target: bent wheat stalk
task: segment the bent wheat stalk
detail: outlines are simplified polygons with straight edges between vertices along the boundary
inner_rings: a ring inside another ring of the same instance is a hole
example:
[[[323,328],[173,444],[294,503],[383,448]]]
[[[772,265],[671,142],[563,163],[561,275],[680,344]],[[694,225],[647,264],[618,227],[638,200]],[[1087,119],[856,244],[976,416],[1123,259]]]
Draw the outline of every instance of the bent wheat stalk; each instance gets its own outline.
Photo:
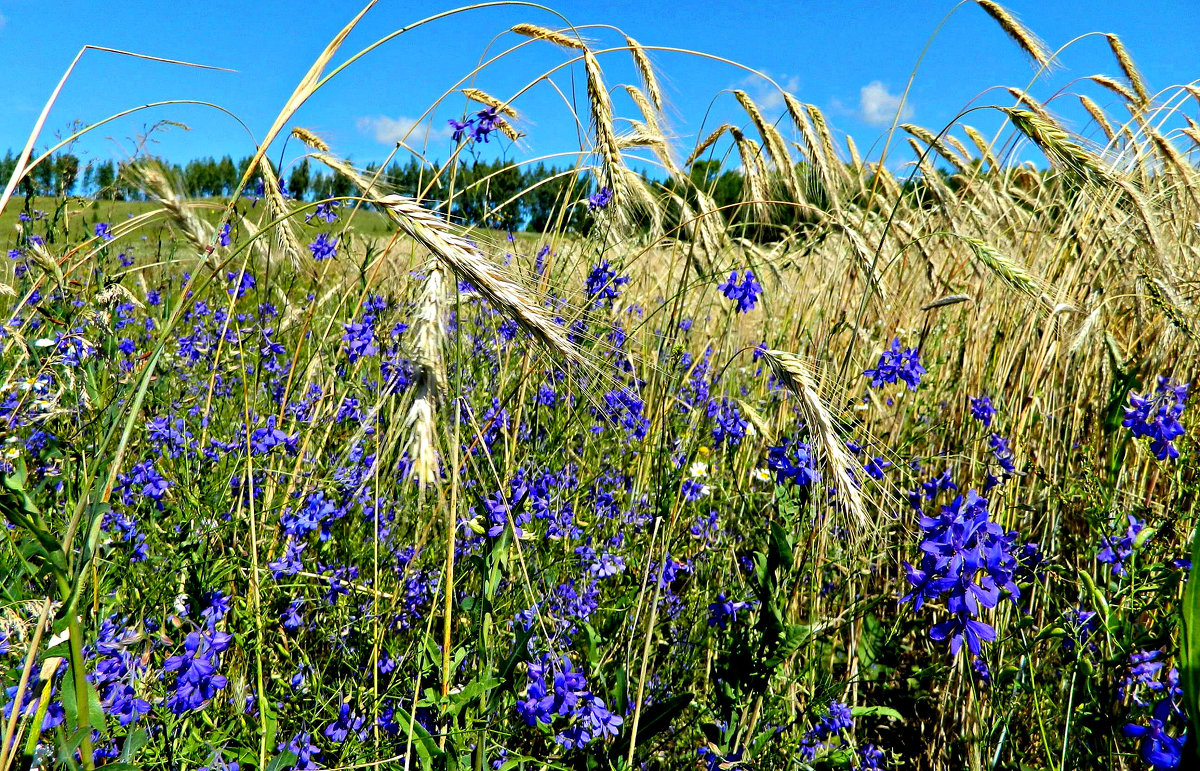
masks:
[[[769,349],[763,352],[763,357],[780,383],[797,398],[801,414],[817,450],[824,463],[823,473],[836,484],[838,496],[854,523],[865,528],[869,523],[863,495],[853,475],[855,462],[834,427],[832,415],[818,394],[807,362],[794,354],[779,350]]]
[[[587,367],[590,363],[567,338],[566,333],[518,284],[503,273],[500,268],[487,260],[478,247],[454,231],[447,222],[412,199],[401,195],[381,193],[371,182],[345,161],[326,154],[314,154],[315,158],[353,181],[368,199],[380,206],[394,223],[409,237],[427,249],[442,265],[462,280],[470,282],[489,302],[508,315],[523,329],[567,361]]]

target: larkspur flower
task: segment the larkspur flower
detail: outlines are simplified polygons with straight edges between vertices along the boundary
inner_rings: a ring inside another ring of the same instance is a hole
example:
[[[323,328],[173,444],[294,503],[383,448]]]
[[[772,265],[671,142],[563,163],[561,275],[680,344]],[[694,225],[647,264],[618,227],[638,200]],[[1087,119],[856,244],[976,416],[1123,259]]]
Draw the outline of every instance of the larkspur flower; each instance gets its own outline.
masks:
[[[321,233],[308,246],[315,260],[321,261],[335,257],[337,252],[336,248],[339,239],[335,238],[331,240],[327,234]]]
[[[1123,576],[1127,575],[1125,564],[1127,559],[1132,555],[1134,545],[1145,526],[1143,522],[1139,521],[1133,514],[1126,515],[1128,525],[1125,535],[1119,538],[1112,536],[1102,536],[1101,541],[1101,548],[1096,557],[1097,561],[1111,566],[1112,575]]]
[[[798,486],[806,486],[819,482],[820,476],[815,467],[815,461],[810,444],[784,437],[782,444],[770,448],[766,467],[775,473],[776,481],[781,484],[789,480]]]
[[[618,276],[616,271],[606,260],[593,267],[587,278],[586,285],[586,292],[589,300],[595,308],[606,306],[611,307],[614,301],[620,294],[620,288],[629,281],[628,276]]]
[[[919,349],[915,348],[901,349],[899,338],[895,338],[888,349],[883,352],[876,367],[864,371],[864,375],[871,378],[871,388],[878,388],[885,384],[894,384],[899,380],[904,381],[910,391],[916,391],[920,383],[921,377],[928,371],[921,365]]]
[[[1160,376],[1155,391],[1143,395],[1129,394],[1130,407],[1126,408],[1122,425],[1130,430],[1135,438],[1149,438],[1151,450],[1159,460],[1175,459],[1180,455],[1173,442],[1184,434],[1184,429],[1179,420],[1187,401],[1190,385],[1176,383],[1164,376]]]
[[[715,602],[708,605],[709,613],[708,626],[715,627],[725,630],[730,623],[736,621],[736,614],[750,606],[749,602],[735,602],[727,599],[724,593],[719,593]]]
[[[612,192],[607,186],[601,186],[597,192],[591,195],[588,200],[588,210],[592,212],[606,209],[609,205],[612,199]]]
[[[747,313],[755,307],[759,296],[763,289],[751,270],[747,269],[743,277],[739,279],[737,270],[732,271],[727,281],[718,287],[725,297],[735,301],[737,312],[742,313]]]
[[[993,417],[997,413],[988,396],[982,396],[978,397],[970,397],[970,412],[972,418],[982,423],[984,427],[990,427]]]

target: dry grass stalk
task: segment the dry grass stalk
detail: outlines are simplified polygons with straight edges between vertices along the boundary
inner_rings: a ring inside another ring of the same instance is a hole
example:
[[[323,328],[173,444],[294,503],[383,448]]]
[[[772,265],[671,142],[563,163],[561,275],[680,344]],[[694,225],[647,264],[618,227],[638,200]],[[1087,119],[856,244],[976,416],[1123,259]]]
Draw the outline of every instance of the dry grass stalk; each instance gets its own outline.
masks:
[[[921,311],[927,311],[950,306],[966,302],[971,302],[972,298],[968,295],[963,295],[951,295],[943,297],[921,306]]]
[[[684,161],[684,168],[690,167],[700,155],[710,148],[725,132],[733,130],[735,127],[727,123],[723,123],[714,130],[698,144]]]
[[[1112,51],[1136,96],[1135,102],[1140,108],[1149,104],[1150,98],[1145,82],[1124,45],[1117,35],[1109,33],[1106,37]]]
[[[158,161],[149,160],[127,165],[124,172],[135,185],[154,200],[161,204],[168,214],[172,222],[184,237],[201,255],[205,254],[213,239],[213,232],[210,226],[197,215],[182,192],[182,184],[171,175]]]
[[[293,137],[300,141],[310,148],[323,152],[329,152],[329,147],[326,142],[313,132],[302,127],[294,127],[291,132]]]
[[[538,40],[544,40],[572,50],[586,50],[586,46],[582,39],[575,37],[571,37],[563,33],[540,26],[527,23],[520,23],[510,28],[510,31],[523,36]]]
[[[854,476],[857,465],[836,431],[831,413],[818,394],[809,364],[797,355],[783,351],[770,349],[763,352],[763,357],[780,383],[797,398],[802,418],[809,431],[815,449],[823,461],[822,473],[836,486],[838,496],[845,510],[857,526],[865,528],[869,523],[864,500]]]
[[[642,46],[633,38],[626,36],[626,43],[630,50],[637,70],[642,78],[647,93],[656,110],[661,110],[663,106],[663,98],[651,61]]]
[[[1114,78],[1100,74],[1089,76],[1092,81],[1115,93],[1129,103],[1136,103],[1137,98],[1133,92]]]
[[[502,101],[495,97],[477,88],[469,87],[461,89],[461,93],[470,100],[494,109],[498,113],[513,119],[517,119],[518,115],[514,108],[507,102]]]
[[[774,125],[767,121],[751,97],[744,90],[736,89],[732,93],[751,119],[763,140],[766,148],[783,180],[785,187],[794,194],[798,191],[799,185],[792,160],[782,136]]]
[[[315,158],[353,181],[367,197],[380,206],[405,234],[431,252],[442,265],[460,279],[470,282],[491,304],[507,314],[523,329],[569,362],[585,366],[590,364],[576,347],[570,343],[563,328],[556,324],[541,305],[527,295],[524,289],[484,256],[480,249],[458,233],[443,219],[406,196],[382,194],[369,180],[344,161],[325,154],[315,154]]]
[[[1023,25],[1005,8],[990,0],[977,0],[979,6],[998,23],[1005,33],[1029,56],[1039,65],[1048,69],[1051,65],[1050,54],[1047,45]]]
[[[436,406],[445,391],[445,376],[441,348],[444,334],[443,323],[443,271],[435,259],[428,265],[409,334],[413,347],[414,381],[414,396],[405,420],[407,436],[406,450],[412,465],[412,473],[422,489],[438,481],[439,473],[436,445]]]
[[[1106,139],[1110,142],[1114,139],[1115,135],[1114,131],[1102,109],[1092,100],[1082,94],[1079,98],[1082,105],[1105,135]]]
[[[264,194],[269,215],[277,221],[274,225],[277,244],[295,269],[301,265],[302,248],[294,230],[290,211],[280,189],[279,181],[269,160],[264,156],[260,162],[259,169],[263,180]]]

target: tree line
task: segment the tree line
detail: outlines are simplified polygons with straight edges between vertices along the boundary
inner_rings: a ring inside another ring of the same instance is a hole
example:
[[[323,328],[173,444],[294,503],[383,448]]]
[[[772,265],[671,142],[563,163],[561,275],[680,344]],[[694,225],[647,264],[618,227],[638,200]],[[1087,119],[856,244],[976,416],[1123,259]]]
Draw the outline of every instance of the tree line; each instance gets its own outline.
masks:
[[[562,168],[540,164],[520,167],[508,161],[474,159],[463,160],[452,173],[433,181],[431,171],[411,158],[405,163],[394,161],[381,172],[379,164],[367,164],[365,170],[402,195],[424,198],[430,205],[451,199],[451,215],[459,221],[481,223],[497,229],[543,231],[561,227],[581,229],[586,218],[586,198],[596,190],[590,175],[573,168]],[[83,161],[72,153],[62,153],[36,166],[23,182],[19,192],[27,196],[79,196],[128,201],[146,200],[143,192],[122,173],[124,163],[107,160]],[[172,171],[185,195],[192,198],[226,198],[235,194],[242,172],[252,159],[228,156],[199,158],[181,164],[163,163]],[[286,170],[282,177],[286,194],[294,200],[311,201],[355,195],[353,185],[343,176],[321,170],[306,157]],[[736,202],[741,194],[741,175],[735,171],[721,171],[716,162],[699,162],[693,166],[692,179],[709,187],[719,207]],[[6,181],[15,170],[17,157],[10,149],[0,161],[0,180]],[[253,194],[256,179],[245,193]]]

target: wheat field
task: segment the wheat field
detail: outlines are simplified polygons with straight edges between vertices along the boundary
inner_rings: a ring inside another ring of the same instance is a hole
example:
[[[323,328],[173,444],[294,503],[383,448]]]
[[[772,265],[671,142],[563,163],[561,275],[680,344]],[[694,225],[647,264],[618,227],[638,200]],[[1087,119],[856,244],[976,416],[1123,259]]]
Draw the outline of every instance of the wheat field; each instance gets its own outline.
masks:
[[[299,106],[363,54],[342,49],[366,8],[332,38],[247,160],[234,196],[195,200],[165,159],[140,154],[121,164],[120,181],[148,204],[113,204],[104,190],[36,199],[28,185],[39,165],[95,127],[43,149],[37,124],[0,201],[8,256],[0,270],[0,506],[7,523],[0,559],[0,666],[5,688],[0,768],[210,769],[1125,769],[1193,767],[1200,692],[1200,600],[1192,587],[1197,480],[1187,403],[1196,365],[1195,267],[1200,261],[1199,87],[1183,84],[1152,93],[1119,37],[1107,35],[1113,69],[1040,104],[1023,85],[997,87],[945,127],[895,122],[865,159],[819,108],[783,91],[777,116],[742,89],[722,94],[745,114],[684,146],[671,133],[654,49],[616,31],[523,23],[497,32],[500,51],[548,47],[582,83],[574,168],[512,194],[465,166],[482,142],[523,149],[522,95],[552,72],[509,94],[488,91],[490,70],[510,66],[502,53],[470,72],[446,98],[467,98],[447,161],[423,165],[420,191],[400,192],[377,167],[357,167],[294,117]],[[346,182],[349,195],[292,198],[269,149],[287,141],[289,163],[305,160]],[[1060,58],[999,4],[978,0],[955,12],[986,13],[1043,77]],[[534,193],[551,200],[547,228],[511,234],[493,224]],[[1057,117],[1068,101],[1091,118],[1083,127]],[[638,78],[615,83],[605,67],[620,60]]]

